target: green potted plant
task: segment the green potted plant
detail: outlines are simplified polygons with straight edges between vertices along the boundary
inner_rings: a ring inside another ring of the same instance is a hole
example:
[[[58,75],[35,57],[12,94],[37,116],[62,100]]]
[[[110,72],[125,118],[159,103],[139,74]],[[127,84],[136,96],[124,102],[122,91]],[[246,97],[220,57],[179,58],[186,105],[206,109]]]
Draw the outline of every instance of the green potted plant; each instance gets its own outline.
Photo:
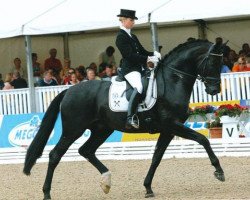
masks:
[[[220,119],[219,117],[215,117],[215,119],[210,121],[206,123],[206,126],[209,130],[209,138],[222,138],[222,122],[221,124]]]

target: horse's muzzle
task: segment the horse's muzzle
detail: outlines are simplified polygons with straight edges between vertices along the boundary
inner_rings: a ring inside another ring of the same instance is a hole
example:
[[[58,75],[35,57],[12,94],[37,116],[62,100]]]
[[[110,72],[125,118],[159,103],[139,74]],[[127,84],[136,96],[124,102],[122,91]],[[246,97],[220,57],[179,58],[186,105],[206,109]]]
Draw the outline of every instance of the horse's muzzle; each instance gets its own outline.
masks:
[[[214,95],[218,94],[220,91],[220,86],[209,86],[211,87],[206,87],[205,91],[206,91],[207,94]]]

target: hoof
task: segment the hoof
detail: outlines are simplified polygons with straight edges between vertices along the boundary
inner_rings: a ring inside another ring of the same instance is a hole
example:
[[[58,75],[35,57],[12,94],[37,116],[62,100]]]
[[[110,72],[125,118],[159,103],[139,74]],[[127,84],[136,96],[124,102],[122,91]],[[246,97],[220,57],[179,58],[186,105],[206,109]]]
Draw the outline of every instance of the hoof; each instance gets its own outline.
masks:
[[[103,173],[101,177],[100,185],[105,194],[108,194],[110,190],[111,186],[111,174],[108,170],[108,172]]]
[[[145,198],[151,198],[155,196],[154,193],[146,193],[145,196]]]
[[[49,195],[45,195],[43,200],[51,200],[51,196]]]
[[[223,182],[225,181],[225,177],[223,172],[221,172],[215,171],[214,174],[215,177],[219,180]]]

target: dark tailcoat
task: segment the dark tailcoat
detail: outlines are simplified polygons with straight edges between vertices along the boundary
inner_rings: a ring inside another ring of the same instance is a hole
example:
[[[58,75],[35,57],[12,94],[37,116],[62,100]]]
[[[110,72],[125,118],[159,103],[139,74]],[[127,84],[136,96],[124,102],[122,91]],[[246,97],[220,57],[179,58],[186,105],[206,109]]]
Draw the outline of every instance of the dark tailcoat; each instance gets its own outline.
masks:
[[[149,56],[153,56],[153,52],[150,52],[144,49],[137,37],[133,34],[132,35],[131,33],[132,37],[128,36],[130,35],[123,30],[121,28],[117,35],[116,41],[116,45],[118,48],[122,56],[121,72],[124,76],[130,72],[135,71],[142,72],[142,67],[146,67],[147,57]]]

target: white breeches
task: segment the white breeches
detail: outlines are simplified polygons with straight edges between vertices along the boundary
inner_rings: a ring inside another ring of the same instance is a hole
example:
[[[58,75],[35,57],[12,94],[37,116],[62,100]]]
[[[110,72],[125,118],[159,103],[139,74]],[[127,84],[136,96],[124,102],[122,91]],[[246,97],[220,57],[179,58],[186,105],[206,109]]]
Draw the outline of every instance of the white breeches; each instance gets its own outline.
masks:
[[[125,78],[133,88],[136,88],[139,93],[142,94],[143,88],[141,79],[141,75],[140,73],[136,71],[133,71],[125,75]]]

